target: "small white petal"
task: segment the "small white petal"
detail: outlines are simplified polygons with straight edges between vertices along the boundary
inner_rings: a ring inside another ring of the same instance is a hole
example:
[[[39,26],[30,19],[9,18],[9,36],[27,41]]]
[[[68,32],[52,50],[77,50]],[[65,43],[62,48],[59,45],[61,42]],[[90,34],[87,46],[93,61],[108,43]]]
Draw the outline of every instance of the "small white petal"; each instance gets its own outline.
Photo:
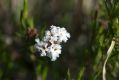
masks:
[[[39,43],[41,41],[39,40],[41,39],[37,38],[36,37],[35,42]]]

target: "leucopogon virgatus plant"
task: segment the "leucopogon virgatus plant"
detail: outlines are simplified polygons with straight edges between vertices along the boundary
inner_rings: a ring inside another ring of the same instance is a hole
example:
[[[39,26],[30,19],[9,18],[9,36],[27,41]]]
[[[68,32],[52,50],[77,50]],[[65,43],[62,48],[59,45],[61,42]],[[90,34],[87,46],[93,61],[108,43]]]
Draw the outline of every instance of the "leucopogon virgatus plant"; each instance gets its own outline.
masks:
[[[41,56],[47,56],[52,59],[51,60],[51,61],[55,61],[59,56],[60,53],[61,55],[61,50],[62,48],[61,43],[64,42],[65,44],[70,37],[70,33],[68,33],[66,29],[63,27],[64,28],[57,27],[52,25],[51,27],[50,25],[50,30],[45,31],[45,34],[42,40],[41,40],[38,38],[35,39],[36,44],[35,45],[36,50],[37,49]]]

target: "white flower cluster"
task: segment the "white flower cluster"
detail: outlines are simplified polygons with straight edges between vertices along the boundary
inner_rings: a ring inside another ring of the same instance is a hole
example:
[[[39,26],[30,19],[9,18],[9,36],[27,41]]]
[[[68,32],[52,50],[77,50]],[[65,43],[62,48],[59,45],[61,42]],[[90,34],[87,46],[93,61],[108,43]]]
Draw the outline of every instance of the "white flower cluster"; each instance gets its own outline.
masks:
[[[36,42],[35,46],[38,51],[41,52],[41,56],[46,56],[50,57],[52,61],[55,61],[57,58],[57,56],[58,58],[60,53],[61,55],[61,48],[62,50],[61,43],[63,42],[67,42],[68,38],[70,38],[70,35],[65,28],[63,28],[57,27],[52,25],[49,31],[48,29],[45,33],[45,36],[44,36],[42,41],[41,42],[38,38],[34,40],[36,41]]]

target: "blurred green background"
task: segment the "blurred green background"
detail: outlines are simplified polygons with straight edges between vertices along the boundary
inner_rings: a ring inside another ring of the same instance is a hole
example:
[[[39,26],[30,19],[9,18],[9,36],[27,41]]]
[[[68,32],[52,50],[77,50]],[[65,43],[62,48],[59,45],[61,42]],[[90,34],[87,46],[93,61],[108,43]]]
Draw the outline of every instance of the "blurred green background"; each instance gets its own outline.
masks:
[[[118,39],[119,35],[119,1],[117,0],[28,0],[25,5],[23,0],[0,0],[0,80],[102,80],[102,69],[104,61],[106,57],[106,53],[111,43],[112,38],[115,37]],[[62,54],[60,56],[57,60],[52,62],[48,57],[40,57],[40,54],[36,52],[35,51],[33,47],[34,45],[34,38],[30,39],[28,37],[25,33],[26,33],[27,28],[31,28],[37,29],[40,38],[41,37],[42,37],[45,30],[49,28],[52,24],[53,25],[64,27],[70,32],[71,36],[71,37],[66,44],[63,44]],[[107,64],[107,75],[106,73],[107,80],[119,80],[119,54],[118,56],[119,50],[119,46],[117,43],[110,58]]]

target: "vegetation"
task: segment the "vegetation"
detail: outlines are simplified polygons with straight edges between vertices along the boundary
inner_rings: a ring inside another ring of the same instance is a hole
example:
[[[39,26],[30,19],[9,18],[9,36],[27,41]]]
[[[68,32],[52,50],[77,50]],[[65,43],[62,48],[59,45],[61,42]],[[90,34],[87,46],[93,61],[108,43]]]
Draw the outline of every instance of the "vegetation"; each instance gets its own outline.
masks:
[[[17,8],[18,12],[11,11],[12,6],[10,1],[5,0],[8,6],[8,11],[10,16],[0,13],[0,69],[0,80],[118,80],[119,78],[119,41],[119,0],[89,0],[87,4],[85,0],[76,0],[78,2],[74,2],[75,0],[52,0],[51,2],[48,0],[42,0],[36,1],[37,6],[34,6],[33,11],[34,12],[30,11],[31,3],[29,8],[29,0],[23,0],[23,5],[19,8]],[[51,61],[50,57],[42,57],[38,51],[34,48],[35,43],[35,39],[38,38],[42,39],[46,30],[52,25],[63,26],[71,33],[71,37],[65,45],[63,43],[62,52],[59,56],[56,61]],[[1,8],[2,3],[0,3],[1,10],[2,12],[2,6]],[[71,7],[76,7],[74,8]]]

